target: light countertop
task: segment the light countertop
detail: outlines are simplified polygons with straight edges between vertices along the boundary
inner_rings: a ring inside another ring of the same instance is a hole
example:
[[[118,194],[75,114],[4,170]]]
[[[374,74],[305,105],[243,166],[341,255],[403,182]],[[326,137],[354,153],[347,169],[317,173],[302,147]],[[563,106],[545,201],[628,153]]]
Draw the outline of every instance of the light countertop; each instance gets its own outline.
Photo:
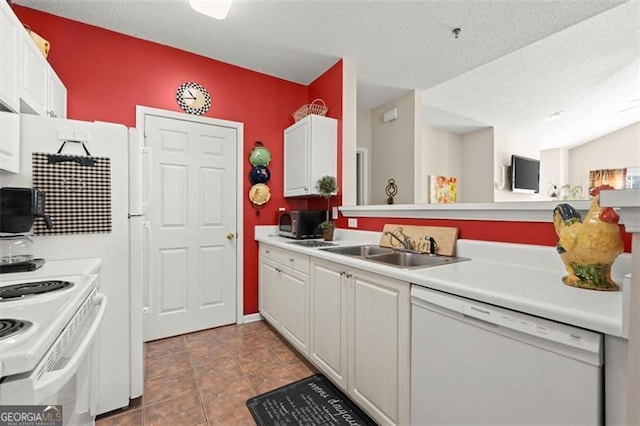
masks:
[[[273,227],[256,227],[255,239],[260,242],[375,273],[411,283],[549,319],[616,336],[622,336],[622,292],[602,292],[575,288],[564,285],[561,280],[566,273],[559,257],[553,247],[465,240],[458,240],[456,256],[469,257],[469,261],[419,269],[403,269],[354,257],[327,252],[319,248],[309,248],[297,245],[290,239],[277,236]],[[345,230],[339,229],[336,233],[335,245],[379,244],[381,234],[376,232]],[[613,278],[622,288],[623,276],[631,271],[631,254],[625,253],[618,257],[613,268]]]
[[[25,272],[9,273],[0,275],[0,281],[4,281],[32,279],[52,278],[60,276],[97,274],[102,265],[102,260],[98,258],[83,258],[81,259],[46,260],[44,265],[40,268],[34,271]]]

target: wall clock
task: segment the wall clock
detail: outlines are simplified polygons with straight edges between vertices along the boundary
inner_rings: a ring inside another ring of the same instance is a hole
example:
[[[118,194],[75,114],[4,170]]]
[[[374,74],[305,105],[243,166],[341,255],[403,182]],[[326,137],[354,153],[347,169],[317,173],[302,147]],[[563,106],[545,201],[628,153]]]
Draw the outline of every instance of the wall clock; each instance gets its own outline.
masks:
[[[204,87],[196,83],[191,82],[187,82],[181,85],[180,85],[176,93],[176,99],[178,104],[185,112],[197,115],[201,115],[208,111],[211,105],[211,97]]]

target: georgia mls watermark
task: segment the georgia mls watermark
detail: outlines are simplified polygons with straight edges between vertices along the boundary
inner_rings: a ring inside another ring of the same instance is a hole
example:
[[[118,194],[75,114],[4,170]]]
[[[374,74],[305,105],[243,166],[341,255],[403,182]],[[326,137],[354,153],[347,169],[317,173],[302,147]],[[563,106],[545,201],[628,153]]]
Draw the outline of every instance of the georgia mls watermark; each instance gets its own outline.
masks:
[[[62,421],[63,417],[62,412],[63,408],[62,405],[4,405],[0,407],[0,426],[62,426]]]

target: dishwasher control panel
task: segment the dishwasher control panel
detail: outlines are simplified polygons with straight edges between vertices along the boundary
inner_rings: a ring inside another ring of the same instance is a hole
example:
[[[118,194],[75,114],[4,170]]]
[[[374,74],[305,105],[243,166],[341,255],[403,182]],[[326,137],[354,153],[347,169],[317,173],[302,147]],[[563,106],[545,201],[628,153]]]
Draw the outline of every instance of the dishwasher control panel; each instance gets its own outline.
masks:
[[[596,352],[600,350],[602,336],[598,333],[562,324],[493,306],[471,301],[464,301],[462,309],[462,314],[466,316],[476,318],[496,325],[514,330],[531,335],[537,336],[566,345],[575,347],[592,352]]]

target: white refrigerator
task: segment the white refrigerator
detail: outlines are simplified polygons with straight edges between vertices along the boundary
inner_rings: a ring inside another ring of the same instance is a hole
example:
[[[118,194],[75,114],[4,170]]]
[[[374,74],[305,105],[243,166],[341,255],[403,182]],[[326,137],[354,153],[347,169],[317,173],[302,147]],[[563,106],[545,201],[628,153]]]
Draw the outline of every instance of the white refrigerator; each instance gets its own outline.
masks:
[[[98,414],[127,406],[130,398],[141,396],[143,385],[143,366],[141,296],[137,295],[140,288],[142,251],[141,232],[142,217],[129,210],[130,195],[139,196],[139,180],[133,179],[130,191],[130,175],[141,178],[139,161],[130,165],[129,151],[140,152],[134,147],[140,143],[135,129],[129,129],[123,125],[98,122],[94,123],[22,114],[20,118],[20,170],[18,174],[0,172],[1,186],[32,187],[32,153],[56,153],[65,140],[82,141],[92,157],[108,157],[110,161],[111,232],[62,235],[34,236],[34,256],[49,260],[100,257],[103,261],[100,286],[101,291],[107,295],[109,303],[101,328],[99,341],[100,353]],[[67,142],[61,154],[86,156],[82,145],[76,142]]]

